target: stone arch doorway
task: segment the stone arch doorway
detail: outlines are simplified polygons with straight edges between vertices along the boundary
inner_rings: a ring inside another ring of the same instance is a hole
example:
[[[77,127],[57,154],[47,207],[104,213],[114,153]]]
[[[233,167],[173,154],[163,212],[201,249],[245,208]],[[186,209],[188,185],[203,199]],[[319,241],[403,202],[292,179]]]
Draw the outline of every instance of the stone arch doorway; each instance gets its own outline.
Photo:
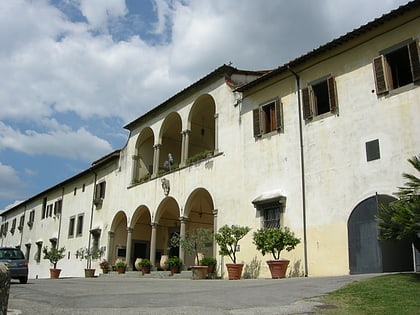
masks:
[[[169,245],[169,241],[171,237],[174,233],[180,233],[180,208],[177,202],[174,198],[170,197],[166,197],[160,204],[158,208],[154,219],[154,223],[156,227],[156,240],[155,261],[158,265],[162,255],[175,256],[179,256],[179,248],[171,248]]]
[[[368,198],[359,203],[353,210],[348,221],[348,241],[350,274],[375,273],[401,271],[409,271],[413,270],[413,263],[412,248],[410,243],[405,241],[378,241],[378,230],[375,217],[378,209],[381,205],[387,204],[396,199],[387,195],[377,195]]]
[[[134,271],[135,269],[135,263],[137,258],[146,258],[150,259],[151,237],[152,228],[151,225],[151,217],[149,209],[143,205],[138,207],[134,213],[130,226],[132,232],[131,239],[131,251],[130,260]]]
[[[118,211],[115,215],[111,225],[111,229],[109,233],[110,238],[109,243],[108,261],[113,265],[117,259],[121,259],[126,260],[127,227],[127,217],[124,211]]]
[[[210,194],[206,189],[202,188],[197,188],[192,192],[187,200],[185,207],[184,216],[186,221],[185,224],[185,233],[193,233],[195,229],[200,228],[206,228],[211,229],[214,233],[215,227],[215,216],[214,205],[213,200]],[[208,256],[216,256],[214,251],[215,247],[213,243],[207,245],[206,253],[202,253]],[[193,255],[186,255],[185,253],[184,258],[185,264],[188,266],[194,264],[194,259]]]

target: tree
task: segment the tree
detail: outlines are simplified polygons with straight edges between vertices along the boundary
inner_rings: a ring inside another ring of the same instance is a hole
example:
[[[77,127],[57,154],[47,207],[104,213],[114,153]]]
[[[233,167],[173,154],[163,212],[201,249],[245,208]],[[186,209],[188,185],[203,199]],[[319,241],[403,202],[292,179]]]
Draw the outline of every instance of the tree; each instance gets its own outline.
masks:
[[[398,192],[394,193],[394,194],[398,199],[386,205],[380,207],[378,211],[377,218],[379,230],[379,239],[384,240],[396,239],[399,240],[408,240],[412,242],[416,248],[416,249],[420,251],[420,178],[411,174],[403,173],[402,176],[407,180],[402,187],[398,187]],[[420,154],[419,156],[415,156],[407,161],[420,173]]]
[[[238,243],[250,230],[250,228],[246,226],[241,226],[233,225],[229,226],[225,225],[219,229],[218,233],[215,234],[215,239],[220,248],[218,253],[223,256],[229,256],[233,263],[236,264],[236,253],[238,250]]]

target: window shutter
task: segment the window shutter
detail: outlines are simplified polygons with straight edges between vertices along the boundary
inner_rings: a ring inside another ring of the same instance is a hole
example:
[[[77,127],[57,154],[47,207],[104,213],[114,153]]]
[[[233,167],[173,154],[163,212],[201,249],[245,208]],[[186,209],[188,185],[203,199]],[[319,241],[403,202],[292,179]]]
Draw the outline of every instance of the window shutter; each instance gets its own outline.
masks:
[[[329,104],[330,110],[331,112],[335,112],[337,108],[337,96],[336,91],[335,78],[332,76],[327,79],[328,90],[329,100]]]
[[[303,112],[303,116],[305,120],[313,119],[311,118],[313,117],[310,103],[309,91],[309,88],[303,88],[302,90],[302,94]]]
[[[282,104],[280,99],[275,102],[276,121],[276,129],[280,131],[283,131],[283,125]]]
[[[258,108],[253,110],[253,121],[254,137],[260,137],[262,132],[261,133],[260,115],[260,109]]]
[[[99,200],[100,196],[100,184],[96,184],[95,187],[95,198],[98,198]]]
[[[376,93],[379,95],[388,92],[388,86],[385,74],[385,68],[384,63],[385,61],[383,56],[382,55],[375,58],[374,58],[373,62],[375,78],[376,88]]]
[[[105,197],[106,183],[105,181],[101,183],[101,188],[100,197],[103,198]]]
[[[414,81],[420,80],[420,64],[418,48],[418,41],[416,40],[414,41],[413,41],[408,44],[408,48],[412,73],[413,78],[413,82]]]

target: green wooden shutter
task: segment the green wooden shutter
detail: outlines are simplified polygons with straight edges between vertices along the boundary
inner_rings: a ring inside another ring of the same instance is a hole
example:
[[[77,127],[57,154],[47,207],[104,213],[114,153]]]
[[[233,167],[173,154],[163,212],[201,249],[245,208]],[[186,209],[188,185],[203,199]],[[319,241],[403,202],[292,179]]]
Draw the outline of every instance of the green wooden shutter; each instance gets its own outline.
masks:
[[[277,99],[275,103],[276,121],[276,129],[279,131],[283,131],[283,119],[282,108],[282,104],[280,99]]]
[[[327,79],[328,92],[329,98],[329,104],[330,110],[331,112],[335,112],[337,109],[337,98],[336,89],[335,80],[333,76],[332,76]]]
[[[307,120],[312,119],[313,115],[310,102],[309,89],[310,88],[303,88],[302,91],[302,101],[303,109],[302,107],[303,112],[303,116],[305,120]]]
[[[260,109],[258,108],[253,110],[253,123],[254,137],[260,137],[262,133],[261,131],[260,116]]]
[[[414,41],[413,41],[408,44],[408,48],[412,73],[413,81],[415,81],[420,80],[420,64],[418,46],[418,41],[416,40]]]
[[[385,63],[384,56],[380,55],[382,56],[375,57],[373,61],[375,80],[376,88],[376,93],[379,95],[388,92],[388,86],[385,73]]]

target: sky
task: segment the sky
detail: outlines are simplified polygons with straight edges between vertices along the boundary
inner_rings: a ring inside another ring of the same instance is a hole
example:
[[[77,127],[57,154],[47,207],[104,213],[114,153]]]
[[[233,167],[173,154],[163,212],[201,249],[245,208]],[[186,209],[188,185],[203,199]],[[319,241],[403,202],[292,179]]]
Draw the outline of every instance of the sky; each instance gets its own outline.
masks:
[[[90,167],[92,162],[124,146],[128,138],[128,131],[122,127],[222,65],[226,63],[243,70],[264,70],[276,68],[405,4],[409,0],[237,0],[1,0],[0,8],[0,212],[49,188]]]

